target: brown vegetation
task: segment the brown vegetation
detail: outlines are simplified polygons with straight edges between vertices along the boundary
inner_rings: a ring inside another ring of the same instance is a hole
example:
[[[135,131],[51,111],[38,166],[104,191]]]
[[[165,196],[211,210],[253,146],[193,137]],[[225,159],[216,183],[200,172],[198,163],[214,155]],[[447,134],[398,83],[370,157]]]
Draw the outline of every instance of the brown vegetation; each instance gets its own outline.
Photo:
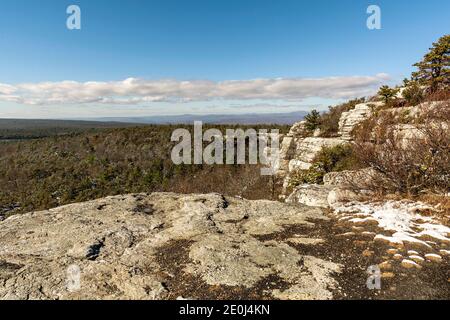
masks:
[[[197,193],[219,192],[233,196],[238,195],[251,199],[265,198],[270,199],[276,198],[273,182],[270,177],[262,177],[258,165],[174,165],[170,156],[173,144],[170,140],[172,131],[180,126],[153,126],[113,129],[11,143],[0,143],[0,215],[8,210],[9,214],[45,209],[70,203],[84,201],[112,195],[140,192],[167,191]],[[269,128],[278,128],[282,132],[287,132],[289,126],[273,126]],[[225,126],[217,126],[224,132]],[[193,127],[183,126],[191,131]]]
[[[396,193],[414,196],[426,193],[443,194],[450,192],[450,101],[446,101],[439,108],[423,107],[418,117],[408,118],[407,127],[402,127],[402,122],[391,112],[386,111],[377,113],[370,119],[366,121],[356,130],[355,153],[363,164],[374,169],[382,177],[373,183],[373,189],[385,193]]]

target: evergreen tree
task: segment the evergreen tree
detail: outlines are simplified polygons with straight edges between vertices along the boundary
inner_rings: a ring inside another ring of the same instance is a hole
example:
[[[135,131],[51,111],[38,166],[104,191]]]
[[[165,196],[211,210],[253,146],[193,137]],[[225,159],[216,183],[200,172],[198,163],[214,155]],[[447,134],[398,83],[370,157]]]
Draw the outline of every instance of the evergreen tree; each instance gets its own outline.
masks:
[[[417,81],[409,81],[405,87],[405,88],[402,94],[405,99],[408,103],[412,105],[416,105],[422,102],[424,97],[424,93],[422,89]]]
[[[421,84],[429,86],[433,92],[441,87],[450,85],[450,34],[442,37],[435,43],[433,45],[429,52],[426,54],[421,62],[415,64],[414,66],[418,68],[418,71],[413,73],[413,79],[417,80]]]
[[[319,127],[320,123],[320,117],[321,119],[320,113],[316,110],[312,110],[309,114],[305,116],[305,122],[306,120],[305,128],[310,131],[313,131]]]
[[[384,102],[387,103],[394,97],[395,97],[399,90],[395,88],[390,88],[389,86],[385,85],[379,88],[378,95],[382,96],[384,98]]]

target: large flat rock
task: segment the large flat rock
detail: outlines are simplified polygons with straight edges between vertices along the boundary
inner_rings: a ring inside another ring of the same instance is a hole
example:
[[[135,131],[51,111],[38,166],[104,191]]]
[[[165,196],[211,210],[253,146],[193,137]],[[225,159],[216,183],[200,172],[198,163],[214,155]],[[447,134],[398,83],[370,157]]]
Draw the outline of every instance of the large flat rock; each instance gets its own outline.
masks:
[[[178,293],[192,292],[192,298],[196,298],[195,290],[203,290],[197,296],[231,292],[259,292],[259,297],[289,299],[331,299],[336,283],[332,275],[340,273],[340,265],[309,255],[304,255],[293,247],[288,240],[264,240],[265,236],[282,232],[288,226],[314,226],[314,222],[328,220],[323,214],[321,209],[262,200],[254,201],[225,197],[219,194],[197,195],[182,195],[170,193],[153,193],[115,196],[88,202],[69,205],[45,211],[13,216],[0,223],[0,299],[158,299],[175,298]]]

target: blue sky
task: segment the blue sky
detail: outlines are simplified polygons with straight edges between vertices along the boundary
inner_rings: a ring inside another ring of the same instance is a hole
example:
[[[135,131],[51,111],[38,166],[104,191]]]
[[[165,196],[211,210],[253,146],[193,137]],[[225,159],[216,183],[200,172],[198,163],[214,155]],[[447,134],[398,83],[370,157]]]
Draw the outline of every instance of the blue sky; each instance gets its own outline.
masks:
[[[0,8],[0,117],[67,117],[115,116],[188,113],[278,112],[325,107],[356,95],[367,94],[381,83],[397,83],[414,69],[410,66],[420,59],[433,42],[450,31],[450,0],[409,1],[321,0],[313,1],[291,0],[160,0],[156,1],[132,0],[1,0]],[[81,7],[82,30],[67,30],[66,25],[66,8],[73,3]],[[371,3],[380,6],[382,14],[382,30],[369,30],[366,26],[367,8]]]

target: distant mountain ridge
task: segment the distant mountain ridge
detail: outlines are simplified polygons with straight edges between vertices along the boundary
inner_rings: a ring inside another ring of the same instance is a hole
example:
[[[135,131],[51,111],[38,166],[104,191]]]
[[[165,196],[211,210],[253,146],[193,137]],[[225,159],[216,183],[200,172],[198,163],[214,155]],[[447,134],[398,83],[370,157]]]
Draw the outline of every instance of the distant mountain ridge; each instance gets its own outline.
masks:
[[[265,124],[270,125],[291,125],[303,119],[307,112],[299,111],[301,112],[261,114],[254,113],[250,114],[229,115],[225,114],[196,115],[192,114],[137,117],[102,117],[96,118],[62,119],[0,119],[0,140],[17,140],[30,139],[62,135],[83,132],[87,130],[91,130],[113,128],[122,128],[151,125],[191,125],[196,121],[200,121],[205,124],[214,125],[261,125]]]
[[[138,125],[133,123],[106,122],[62,120],[34,119],[0,119],[0,141],[4,140],[8,141],[15,140],[33,139],[38,138],[63,135],[75,133],[79,133],[91,130],[114,128],[123,128],[134,127]]]
[[[36,129],[59,128],[68,128],[66,129],[75,128],[79,129],[88,128],[107,128],[128,127],[133,126],[128,123],[123,123],[112,121],[108,121],[70,120],[48,119],[30,119],[0,118],[0,129],[6,130],[29,129]]]
[[[100,121],[128,123],[151,124],[191,124],[195,121],[202,121],[203,123],[214,124],[270,124],[291,125],[303,119],[307,112],[303,111],[295,111],[297,112],[283,113],[259,113],[237,114],[218,114],[196,115],[192,114],[176,115],[153,116],[137,117],[111,117],[91,118],[85,119],[91,121]],[[84,119],[76,119],[79,120],[84,120]]]

